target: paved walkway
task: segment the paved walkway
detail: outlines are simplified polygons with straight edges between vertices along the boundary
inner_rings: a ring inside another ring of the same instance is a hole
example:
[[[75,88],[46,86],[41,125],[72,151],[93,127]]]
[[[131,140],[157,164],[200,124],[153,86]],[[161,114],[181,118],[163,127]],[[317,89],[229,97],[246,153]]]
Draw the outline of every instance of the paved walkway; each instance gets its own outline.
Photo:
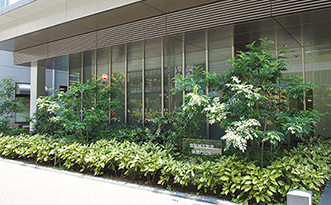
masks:
[[[331,203],[331,181],[330,179],[327,183],[327,184],[323,192],[323,195],[321,199],[318,204],[319,205],[330,205]]]
[[[29,164],[0,158],[0,204],[3,205],[140,205],[205,205],[209,204],[233,205],[234,203],[186,194],[159,189],[143,186],[101,178],[88,176],[81,174],[47,168]]]

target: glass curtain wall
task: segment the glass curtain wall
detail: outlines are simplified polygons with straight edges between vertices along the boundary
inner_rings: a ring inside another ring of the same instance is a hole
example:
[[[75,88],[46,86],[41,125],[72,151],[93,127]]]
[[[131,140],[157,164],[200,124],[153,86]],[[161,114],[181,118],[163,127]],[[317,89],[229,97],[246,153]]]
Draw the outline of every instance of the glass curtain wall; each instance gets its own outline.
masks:
[[[206,38],[205,38],[207,34],[205,30],[202,31],[194,32],[186,34],[185,37],[185,58],[184,77],[190,77],[199,69],[207,70],[206,69]],[[198,118],[200,122],[201,126],[197,134],[200,136],[206,137],[207,131],[207,120],[205,116],[201,114]]]
[[[209,73],[215,73],[219,75],[226,71],[230,68],[230,64],[226,61],[232,57],[232,26],[217,28],[209,30],[208,33],[209,61]],[[217,140],[226,133],[218,124],[209,125],[209,138],[212,139]]]
[[[95,51],[87,51],[83,52],[83,82],[86,83],[88,79],[89,80],[94,80],[96,76],[95,75]]]
[[[311,82],[318,86],[311,92],[307,92],[306,95],[307,100],[306,103],[308,108],[312,107],[324,115],[316,127],[316,134],[331,137],[331,129],[329,125],[331,121],[331,45],[331,22],[330,9],[311,12],[306,15],[302,15],[301,20],[303,27],[302,31],[303,35],[305,66],[306,81]]]
[[[61,57],[56,57],[45,60],[46,72],[46,84],[47,88],[53,88],[58,91],[67,91],[68,81],[68,56],[59,56]]]
[[[183,61],[182,46],[182,35],[175,36],[167,36],[164,41],[164,102],[165,106],[164,109],[165,113],[167,113],[180,110],[183,103],[183,97],[182,93],[178,93],[177,95],[173,95],[171,91],[176,85],[175,76],[179,77],[183,75],[182,70]]]
[[[77,53],[75,54],[70,54],[69,57],[69,85],[73,85],[71,84],[79,82],[81,81],[82,61],[82,57],[81,53]]]
[[[128,79],[127,83],[128,89],[128,108],[127,112],[128,118],[128,124],[142,125],[142,121],[142,84],[142,62],[143,50],[142,50],[144,42],[138,42],[132,43],[127,45],[128,65],[128,73],[127,75]]]
[[[108,48],[97,49],[97,62],[96,60],[97,65],[97,69],[96,73],[97,77],[97,80],[101,80],[102,83],[107,84],[108,84],[110,80],[109,77],[110,76],[109,72],[110,54],[109,56],[110,49]],[[107,79],[105,80],[103,80],[103,75],[106,75]]]
[[[112,123],[119,124],[125,124],[125,111],[126,113],[125,106],[125,54],[125,48],[124,44],[119,46],[115,46],[111,48],[111,85],[117,88],[116,95],[116,100],[120,101],[119,102],[119,105],[111,115]]]
[[[112,120],[124,124],[127,111],[127,124],[141,124],[144,118],[149,123],[162,114],[162,110],[167,113],[180,110],[183,103],[183,97],[182,93],[173,96],[171,90],[177,87],[175,76],[190,76],[194,71],[193,67],[198,66],[205,69],[207,64],[209,72],[220,74],[229,69],[230,65],[225,62],[232,57],[234,51],[246,51],[245,45],[262,38],[275,41],[275,47],[287,49],[288,53],[283,55],[289,65],[285,76],[302,76],[307,81],[314,83],[319,86],[312,91],[306,91],[306,103],[290,102],[292,106],[296,106],[301,109],[315,108],[325,115],[317,126],[317,134],[331,136],[327,123],[331,120],[330,90],[331,84],[331,37],[331,22],[330,9],[322,10],[258,21],[221,27],[165,37],[137,42],[113,47],[69,55],[69,77],[70,83],[92,79],[94,75],[106,74],[111,75],[112,85],[117,87],[117,98],[120,102],[119,107],[112,115]],[[220,130],[210,125],[209,134],[212,139],[220,139]],[[161,73],[162,66],[164,75],[163,83],[164,99],[162,99],[162,84]],[[95,61],[97,65],[97,72],[93,71]],[[97,60],[93,59],[97,51]],[[124,92],[127,84],[127,93]],[[164,65],[161,65],[163,57]],[[127,65],[127,73],[124,72]],[[164,108],[161,107],[164,100]],[[124,109],[127,102],[127,110]],[[206,48],[210,49],[207,54]],[[163,56],[161,51],[163,47]]]
[[[217,72],[215,73],[220,74],[226,71],[230,68],[230,64],[226,62],[232,57],[232,27],[221,27],[223,28],[218,28],[212,29],[208,31],[209,63],[209,72],[212,73]]]
[[[161,77],[161,39],[160,38],[156,39],[145,41],[145,122],[152,122],[157,117],[162,116],[162,110],[161,106],[162,102]]]
[[[206,54],[206,46],[205,37],[206,33],[205,30],[197,32],[189,33],[185,35],[185,50],[186,64],[184,70],[184,75],[185,77],[189,77],[193,74],[195,69],[199,69],[200,68],[205,70],[206,69],[205,65],[206,59],[205,60]]]

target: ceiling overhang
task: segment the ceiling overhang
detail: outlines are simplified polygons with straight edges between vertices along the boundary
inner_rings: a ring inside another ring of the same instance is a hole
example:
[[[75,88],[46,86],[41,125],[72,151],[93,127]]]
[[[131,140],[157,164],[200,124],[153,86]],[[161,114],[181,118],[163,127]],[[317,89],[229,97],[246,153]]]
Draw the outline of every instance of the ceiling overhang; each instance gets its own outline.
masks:
[[[121,4],[110,9],[94,13],[88,13],[91,15],[84,15],[84,11],[76,11],[76,17],[79,17],[79,12],[82,13],[80,18],[68,17],[68,13],[65,20],[56,23],[56,18],[62,18],[57,13],[50,10],[53,6],[56,10],[56,6],[62,3],[67,5],[69,1],[76,1],[74,0],[62,0],[52,1],[53,5],[47,4],[46,6],[45,2],[51,2],[48,0],[38,0],[36,1],[0,16],[0,22],[4,22],[0,26],[0,50],[17,51],[56,41],[83,34],[127,23],[184,9],[217,1],[218,0],[131,0],[123,0]],[[41,27],[29,32],[29,23],[33,27],[33,17],[38,18],[38,12],[42,13],[44,12],[43,16],[50,22],[48,26]],[[20,24],[12,25],[10,19],[16,19],[13,21],[26,21],[25,27],[19,28]],[[1,36],[1,30],[4,31],[4,28],[13,34],[6,37]],[[48,10],[49,14],[45,14]]]

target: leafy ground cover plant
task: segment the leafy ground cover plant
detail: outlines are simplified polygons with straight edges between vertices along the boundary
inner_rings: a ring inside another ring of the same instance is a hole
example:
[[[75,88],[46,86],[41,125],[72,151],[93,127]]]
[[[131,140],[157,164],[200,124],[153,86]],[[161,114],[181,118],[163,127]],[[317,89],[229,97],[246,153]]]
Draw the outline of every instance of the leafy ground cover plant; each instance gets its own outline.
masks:
[[[287,192],[292,189],[312,190],[314,195],[314,204],[319,201],[321,188],[330,177],[331,172],[330,168],[331,162],[329,156],[331,152],[331,139],[324,139],[312,138],[304,144],[300,144],[295,148],[285,152],[283,156],[276,157],[272,164],[262,169],[253,163],[239,158],[235,155],[229,156],[222,156],[217,159],[195,163],[189,160],[180,160],[174,156],[171,147],[160,146],[149,142],[139,145],[133,142],[100,139],[90,144],[80,143],[74,140],[47,137],[39,135],[32,136],[26,135],[21,135],[16,137],[0,136],[0,156],[14,159],[23,159],[77,171],[99,175],[110,175],[145,180],[152,184],[166,185],[185,187],[198,192],[204,192],[210,195],[228,199],[243,204],[276,204],[285,202]]]
[[[213,74],[198,69],[192,77],[186,78],[176,79],[179,88],[175,92],[181,92],[186,91],[186,99],[183,109],[189,117],[202,113],[207,116],[211,124],[217,123],[226,129],[226,134],[221,138],[227,141],[228,145],[237,148],[242,151],[246,151],[248,145],[253,146],[260,147],[261,152],[260,157],[260,164],[263,168],[263,156],[266,144],[270,145],[271,158],[273,158],[273,151],[280,143],[286,141],[288,136],[295,136],[302,139],[314,130],[313,126],[319,119],[319,113],[315,110],[303,110],[293,105],[303,103],[305,90],[313,89],[313,85],[309,83],[304,83],[302,79],[297,77],[284,77],[282,72],[286,71],[286,63],[281,56],[283,51],[280,52],[280,56],[276,56],[270,45],[274,43],[261,38],[261,46],[257,46],[255,42],[246,46],[248,50],[245,52],[241,51],[234,58],[229,61],[231,65],[229,70],[220,75]],[[206,88],[210,91],[206,94]]]

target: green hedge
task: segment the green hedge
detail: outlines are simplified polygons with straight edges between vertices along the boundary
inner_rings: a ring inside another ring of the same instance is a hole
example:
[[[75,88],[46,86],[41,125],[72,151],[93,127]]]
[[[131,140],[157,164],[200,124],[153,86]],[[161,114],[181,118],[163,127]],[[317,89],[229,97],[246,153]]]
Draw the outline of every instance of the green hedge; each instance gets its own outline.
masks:
[[[220,196],[222,198],[230,198],[235,202],[246,204],[273,204],[285,202],[287,192],[292,188],[304,189],[313,191],[315,204],[319,199],[320,189],[330,177],[330,165],[331,141],[312,140],[308,146],[301,145],[289,151],[281,158],[277,159],[268,167],[261,169],[255,166],[253,162],[247,162],[240,160],[235,156],[223,156],[214,161],[207,161],[198,164],[176,159],[171,148],[148,143],[140,145],[130,142],[120,143],[114,140],[100,140],[88,145],[61,139],[53,139],[38,135],[33,136],[22,135],[17,137],[0,136],[0,156],[13,159],[22,159],[34,161],[77,171],[91,173],[96,175],[109,174],[119,176],[127,176],[133,179],[145,179],[152,183],[157,183],[162,185],[177,184]]]

